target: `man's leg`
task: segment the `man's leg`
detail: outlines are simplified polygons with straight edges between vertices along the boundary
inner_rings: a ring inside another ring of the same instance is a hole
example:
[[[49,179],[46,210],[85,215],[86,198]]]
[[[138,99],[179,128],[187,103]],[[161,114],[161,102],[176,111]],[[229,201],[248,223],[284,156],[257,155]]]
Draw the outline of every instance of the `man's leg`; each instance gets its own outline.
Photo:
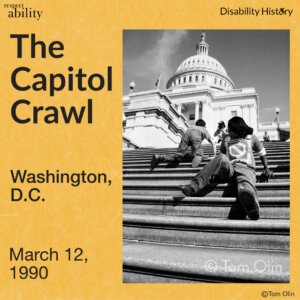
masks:
[[[150,167],[151,171],[155,168],[162,162],[170,162],[178,164],[182,161],[183,156],[179,155],[176,153],[172,154],[154,154],[151,161],[151,165]]]
[[[189,185],[182,186],[180,187],[183,193],[188,196],[194,196],[203,188],[208,184],[210,179],[212,175],[220,175],[222,181],[225,181],[234,175],[234,170],[228,158],[223,154],[219,154],[206,165],[192,180]]]
[[[176,156],[177,161],[181,162],[183,159],[186,152],[189,147],[189,137],[187,133],[185,133],[182,137],[181,141],[177,149],[177,154],[176,152],[177,158]]]
[[[255,185],[256,180],[255,171],[252,169],[242,165],[237,165],[235,169],[237,182],[238,196],[240,202],[246,213],[250,219],[255,220],[259,219],[259,204],[257,192]]]
[[[184,134],[178,147],[177,152],[178,153],[170,154],[154,154],[151,161],[151,165],[150,167],[151,171],[155,168],[162,162],[167,162],[179,164],[183,159],[185,153],[189,146],[188,143],[188,138],[187,134]]]
[[[199,140],[193,140],[191,146],[192,150],[191,154],[193,158],[192,161],[192,166],[193,168],[197,168],[200,165],[203,158],[203,150],[201,146],[201,141]]]

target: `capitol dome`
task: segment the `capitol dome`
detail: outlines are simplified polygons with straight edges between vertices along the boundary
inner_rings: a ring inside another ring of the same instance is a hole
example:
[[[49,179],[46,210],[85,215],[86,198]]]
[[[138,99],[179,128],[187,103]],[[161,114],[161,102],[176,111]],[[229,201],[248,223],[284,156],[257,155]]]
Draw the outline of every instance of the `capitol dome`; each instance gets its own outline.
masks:
[[[212,57],[208,55],[208,50],[209,46],[205,41],[205,33],[202,33],[201,40],[196,46],[197,54],[190,57],[186,59],[181,63],[176,72],[167,82],[167,88],[171,88],[179,86],[188,86],[203,85],[207,85],[214,89],[219,90],[231,90],[234,88],[234,84],[228,75],[225,69],[219,61]]]
[[[176,72],[176,74],[186,71],[188,71],[198,69],[202,69],[213,72],[220,73],[225,76],[227,76],[227,73],[224,67],[214,58],[207,55],[208,56],[200,55],[195,55],[188,58],[181,63]]]

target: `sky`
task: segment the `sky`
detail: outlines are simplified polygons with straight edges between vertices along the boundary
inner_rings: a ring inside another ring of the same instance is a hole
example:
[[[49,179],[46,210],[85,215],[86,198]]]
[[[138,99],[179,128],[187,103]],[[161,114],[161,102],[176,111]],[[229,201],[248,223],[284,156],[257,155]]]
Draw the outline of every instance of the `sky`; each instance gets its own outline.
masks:
[[[182,61],[191,56],[196,54],[196,45],[200,40],[202,31],[206,32],[206,41],[209,45],[209,54],[221,63],[234,83],[236,88],[254,87],[259,96],[259,122],[269,122],[275,120],[275,107],[280,107],[280,121],[290,121],[289,70],[289,30],[283,30],[124,30],[123,35],[123,94],[129,94],[129,82],[134,81],[136,85],[135,92],[155,89],[155,83],[161,71],[162,76],[160,89],[165,89],[167,81],[176,71]]]

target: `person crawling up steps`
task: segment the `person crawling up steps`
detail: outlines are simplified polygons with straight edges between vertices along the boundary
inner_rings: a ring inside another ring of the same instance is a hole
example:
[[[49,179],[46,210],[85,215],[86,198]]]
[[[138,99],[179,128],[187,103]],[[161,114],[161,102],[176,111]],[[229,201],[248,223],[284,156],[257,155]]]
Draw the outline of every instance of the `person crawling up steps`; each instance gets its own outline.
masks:
[[[183,160],[188,149],[190,145],[191,148],[191,153],[192,167],[195,168],[199,166],[203,158],[203,154],[202,143],[204,139],[207,139],[209,143],[211,143],[213,147],[213,158],[216,154],[216,146],[211,136],[208,131],[205,127],[206,123],[204,120],[200,119],[196,121],[195,125],[192,125],[183,135],[181,141],[175,154],[155,154],[153,155],[150,167],[151,171],[155,168],[162,162],[166,162],[171,163],[178,164],[183,161]]]
[[[248,217],[253,220],[259,220],[259,208],[260,210],[257,191],[255,185],[256,180],[255,167],[255,161],[253,152],[256,152],[260,158],[264,167],[264,173],[268,178],[273,174],[269,169],[266,155],[266,151],[263,145],[253,133],[253,128],[249,127],[242,118],[237,116],[230,119],[228,123],[228,135],[224,137],[220,147],[220,154],[218,155],[212,160],[196,175],[188,185],[180,186],[181,191],[187,196],[194,196],[209,183],[210,179],[214,176],[217,176],[221,182],[228,182],[229,179],[234,178],[236,179],[238,198]]]

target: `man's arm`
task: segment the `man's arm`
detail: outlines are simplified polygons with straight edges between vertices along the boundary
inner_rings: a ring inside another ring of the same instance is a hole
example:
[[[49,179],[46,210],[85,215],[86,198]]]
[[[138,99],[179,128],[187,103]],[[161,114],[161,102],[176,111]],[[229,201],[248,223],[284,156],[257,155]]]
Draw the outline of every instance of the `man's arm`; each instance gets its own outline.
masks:
[[[270,177],[272,174],[268,167],[268,163],[267,158],[266,151],[263,145],[254,134],[252,137],[253,148],[256,153],[257,151],[258,156],[259,156],[262,163],[265,171],[264,172],[267,177]]]
[[[267,156],[265,155],[261,156],[260,157],[261,161],[265,170],[265,172],[264,170],[266,176],[268,176],[268,177],[272,175],[272,172],[269,170],[268,165]]]
[[[204,137],[202,138],[206,138],[209,143],[211,143],[211,144],[213,147],[213,157],[217,156],[216,155],[216,145],[207,129],[205,127],[204,133]]]
[[[219,129],[217,129],[214,134],[214,137],[218,136],[221,130]]]

